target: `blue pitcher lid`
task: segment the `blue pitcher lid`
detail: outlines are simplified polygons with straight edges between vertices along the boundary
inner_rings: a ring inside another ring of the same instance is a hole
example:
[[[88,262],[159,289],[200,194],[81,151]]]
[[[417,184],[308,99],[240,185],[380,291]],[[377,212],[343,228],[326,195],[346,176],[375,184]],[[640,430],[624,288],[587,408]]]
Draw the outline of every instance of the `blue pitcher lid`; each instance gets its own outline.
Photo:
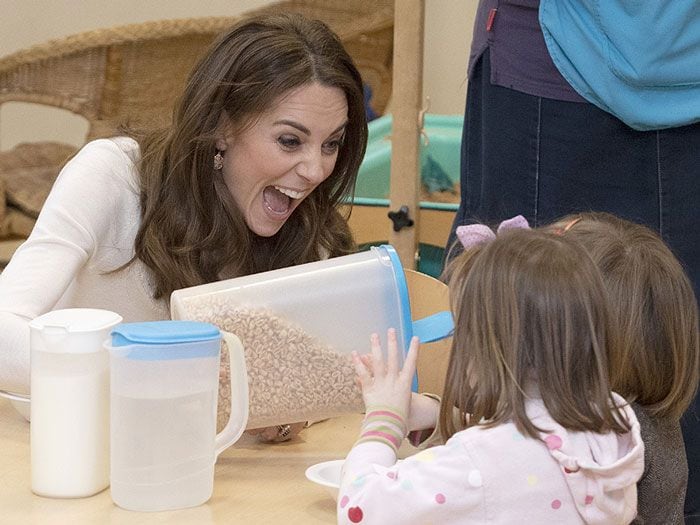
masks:
[[[117,347],[135,344],[146,345],[158,345],[194,342],[211,340],[220,338],[220,329],[213,324],[195,321],[184,321],[169,320],[165,321],[159,321],[128,323],[120,324],[111,331],[112,341],[112,346]]]

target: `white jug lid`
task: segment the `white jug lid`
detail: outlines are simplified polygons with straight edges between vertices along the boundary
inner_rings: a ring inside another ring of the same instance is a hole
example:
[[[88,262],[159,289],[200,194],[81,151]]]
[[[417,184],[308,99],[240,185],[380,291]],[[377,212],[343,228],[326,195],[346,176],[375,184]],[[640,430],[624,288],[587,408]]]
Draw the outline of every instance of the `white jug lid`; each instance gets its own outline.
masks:
[[[122,321],[122,317],[118,314],[108,310],[85,308],[70,308],[68,309],[54,310],[33,319],[29,324],[32,329],[41,330],[48,327],[58,328],[59,327],[64,329],[70,333],[76,333],[97,331],[109,328]]]

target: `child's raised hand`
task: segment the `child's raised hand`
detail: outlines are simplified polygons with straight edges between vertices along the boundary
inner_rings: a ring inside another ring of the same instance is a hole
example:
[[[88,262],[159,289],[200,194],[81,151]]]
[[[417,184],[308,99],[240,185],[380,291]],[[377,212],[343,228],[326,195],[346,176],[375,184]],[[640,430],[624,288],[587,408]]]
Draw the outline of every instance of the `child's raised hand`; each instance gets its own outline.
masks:
[[[418,337],[413,337],[402,369],[399,370],[399,352],[395,328],[387,331],[387,357],[385,361],[378,334],[371,334],[371,360],[361,357],[353,351],[352,357],[367,410],[371,407],[391,407],[402,412],[405,418],[408,414],[411,396],[411,386],[416,367],[419,342]]]

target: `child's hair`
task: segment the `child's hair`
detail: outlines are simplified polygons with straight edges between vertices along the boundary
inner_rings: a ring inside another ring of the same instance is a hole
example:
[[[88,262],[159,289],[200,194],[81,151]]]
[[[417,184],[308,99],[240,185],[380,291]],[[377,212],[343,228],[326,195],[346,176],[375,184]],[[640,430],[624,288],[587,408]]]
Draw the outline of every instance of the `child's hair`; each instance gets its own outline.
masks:
[[[656,416],[680,418],[695,397],[700,373],[700,356],[698,326],[698,308],[692,285],[678,260],[658,235],[647,227],[604,213],[589,212],[565,217],[549,227],[581,243],[599,267],[608,292],[615,331],[609,343],[609,361],[610,379],[613,390],[645,407]]]
[[[455,323],[454,335],[440,414],[440,424],[445,438],[466,427],[477,425],[490,427],[512,420],[521,433],[535,438],[547,430],[536,427],[526,414],[525,401],[536,387],[551,417],[564,427],[571,430],[600,432],[627,432],[629,424],[613,402],[606,366],[607,305],[603,282],[593,261],[579,244],[548,232],[532,230],[512,230],[501,233],[493,240],[466,250],[451,261],[446,271]],[[460,414],[459,421],[453,416],[455,406]]]

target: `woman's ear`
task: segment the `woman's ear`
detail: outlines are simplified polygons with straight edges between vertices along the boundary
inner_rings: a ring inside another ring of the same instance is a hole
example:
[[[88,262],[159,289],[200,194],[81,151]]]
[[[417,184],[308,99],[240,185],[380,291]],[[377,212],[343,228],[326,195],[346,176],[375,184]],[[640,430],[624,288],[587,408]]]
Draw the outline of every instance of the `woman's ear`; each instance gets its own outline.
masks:
[[[223,112],[219,119],[217,128],[216,135],[215,145],[218,150],[223,152],[227,149],[229,145],[230,135],[230,130],[231,128],[229,119]]]
[[[226,139],[224,135],[223,134],[218,138],[216,139],[215,144],[217,150],[222,152],[226,150],[228,146],[227,140]]]

